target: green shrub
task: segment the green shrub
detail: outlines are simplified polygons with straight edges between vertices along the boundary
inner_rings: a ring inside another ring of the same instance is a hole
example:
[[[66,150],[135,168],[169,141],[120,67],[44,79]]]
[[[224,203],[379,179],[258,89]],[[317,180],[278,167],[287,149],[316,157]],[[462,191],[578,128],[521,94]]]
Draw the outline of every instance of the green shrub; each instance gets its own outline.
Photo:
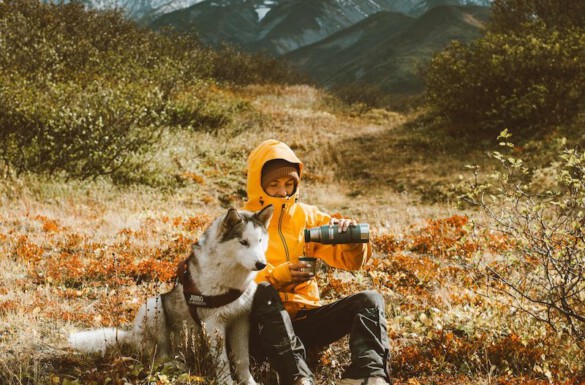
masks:
[[[231,45],[224,45],[212,52],[213,62],[212,77],[217,80],[237,85],[258,84],[291,84],[308,83],[308,78],[299,72],[282,59],[277,59],[260,53],[254,54],[246,53]]]
[[[286,71],[281,73],[278,64],[270,60],[261,60],[230,50],[215,52],[203,46],[193,37],[166,31],[158,33],[141,28],[117,11],[88,11],[80,1],[65,4],[44,3],[38,0],[6,0],[0,2],[0,154],[6,164],[20,172],[27,171],[50,174],[64,173],[70,177],[86,179],[110,174],[114,181],[139,181],[146,170],[144,159],[165,128],[181,128],[214,130],[229,124],[236,114],[250,106],[221,89],[213,78],[237,84],[259,81],[266,69],[265,80],[285,79]]]
[[[12,79],[3,79],[3,86],[0,90],[0,141],[6,145],[0,149],[3,159],[20,171],[44,172],[51,175],[58,172],[64,172],[73,177],[82,179],[115,173],[125,168],[131,156],[148,150],[149,146],[156,142],[161,132],[161,124],[164,119],[166,104],[159,90],[138,83],[116,87],[96,81],[86,87],[71,83],[55,83],[48,80],[43,83],[13,77]]]
[[[346,85],[338,86],[333,89],[333,93],[346,104],[357,106],[360,110],[361,113],[365,112],[370,109],[382,107],[385,94],[380,88],[375,85],[360,83],[353,83]]]
[[[236,98],[212,84],[201,86],[196,90],[189,90],[175,95],[172,103],[169,107],[167,113],[167,121],[170,126],[179,127],[194,130],[202,130],[207,131],[216,129],[231,123],[236,115],[251,108],[249,103]]]
[[[463,199],[479,207],[491,220],[491,227],[506,240],[510,247],[502,251],[502,256],[494,256],[487,251],[479,261],[480,268],[485,272],[486,278],[498,282],[493,287],[509,295],[514,306],[546,324],[560,334],[571,336],[581,349],[585,347],[585,153],[577,149],[567,148],[564,140],[556,160],[545,170],[532,168],[510,151],[492,153],[500,167],[483,182],[477,167],[472,167],[477,175],[465,185]],[[506,130],[500,134],[501,144],[506,150],[514,150],[514,145],[508,141],[511,135]]]
[[[63,4],[43,3],[37,0],[7,0],[0,3],[0,16],[1,46],[0,68],[34,79],[39,74],[50,74],[54,81],[74,81],[80,83],[87,83],[96,78],[107,77],[110,81],[121,82],[140,81],[146,77],[163,84],[170,77],[180,85],[195,78],[207,78],[211,75],[212,57],[195,38],[169,33],[155,33],[145,28],[141,28],[117,11],[106,11],[86,10],[81,2]]]
[[[549,29],[564,30],[568,30],[585,27],[585,2],[576,0],[494,0],[492,4],[492,17],[490,23],[490,30],[497,33],[522,33],[536,24],[543,24]]]
[[[459,123],[470,134],[494,137],[502,128],[513,126],[521,128],[520,135],[530,135],[540,127],[572,121],[583,107],[585,87],[585,32],[581,30],[559,32],[547,29],[541,26],[523,34],[490,34],[468,45],[454,42],[443,52],[436,55],[430,65],[426,78],[428,102],[436,114],[445,118],[452,123]]]

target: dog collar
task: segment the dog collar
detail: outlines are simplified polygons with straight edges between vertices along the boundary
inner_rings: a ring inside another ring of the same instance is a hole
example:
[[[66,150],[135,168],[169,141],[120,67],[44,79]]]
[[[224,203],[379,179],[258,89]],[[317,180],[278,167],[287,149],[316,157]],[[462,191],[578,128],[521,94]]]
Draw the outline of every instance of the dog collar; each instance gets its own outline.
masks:
[[[202,295],[189,273],[188,260],[187,260],[181,261],[178,266],[177,277],[179,282],[183,287],[183,293],[186,301],[190,308],[192,307],[215,308],[229,304],[239,298],[244,293],[239,290],[233,289],[229,289],[229,291],[223,294],[212,296],[208,296]]]

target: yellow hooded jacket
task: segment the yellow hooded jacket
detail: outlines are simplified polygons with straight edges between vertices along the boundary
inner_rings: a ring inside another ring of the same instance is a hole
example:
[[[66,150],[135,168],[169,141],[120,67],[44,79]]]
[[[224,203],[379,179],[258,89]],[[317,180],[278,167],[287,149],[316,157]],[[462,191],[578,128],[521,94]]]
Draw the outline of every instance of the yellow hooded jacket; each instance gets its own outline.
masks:
[[[320,296],[316,280],[312,279],[301,283],[293,283],[288,264],[297,262],[299,257],[303,256],[304,246],[304,229],[329,224],[331,217],[315,207],[298,202],[299,185],[292,196],[284,198],[272,197],[266,194],[261,186],[261,172],[265,163],[274,159],[282,159],[299,165],[299,177],[302,177],[303,164],[286,144],[275,140],[267,140],[252,151],[248,159],[247,192],[249,201],[244,205],[245,210],[256,211],[270,204],[274,204],[274,213],[268,228],[269,242],[267,253],[267,267],[258,273],[256,282],[269,281],[279,292],[285,308],[293,318],[299,310],[320,307]],[[359,269],[372,255],[370,243],[327,245],[316,243],[308,243],[306,255],[322,259],[330,266],[351,270]]]

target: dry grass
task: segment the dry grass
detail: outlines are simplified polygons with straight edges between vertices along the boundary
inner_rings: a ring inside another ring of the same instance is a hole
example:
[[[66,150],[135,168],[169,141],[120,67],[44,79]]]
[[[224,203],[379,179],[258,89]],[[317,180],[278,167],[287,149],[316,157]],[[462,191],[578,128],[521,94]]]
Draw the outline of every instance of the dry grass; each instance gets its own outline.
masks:
[[[72,330],[110,325],[128,326],[138,306],[150,295],[168,289],[176,265],[210,219],[231,205],[240,206],[244,195],[246,155],[264,139],[275,138],[290,144],[307,166],[302,193],[303,200],[329,211],[372,223],[374,230],[375,261],[363,272],[351,273],[328,270],[321,277],[325,297],[331,299],[361,289],[376,287],[386,297],[389,334],[391,338],[393,375],[397,384],[577,384],[584,379],[583,351],[509,306],[492,282],[473,266],[473,260],[483,253],[496,255],[503,242],[493,235],[468,233],[467,220],[452,200],[451,185],[475,155],[444,141],[439,141],[403,125],[408,116],[378,111],[357,118],[351,110],[340,107],[321,91],[305,86],[255,86],[236,91],[256,109],[217,133],[177,132],[167,136],[152,164],[153,169],[182,180],[183,186],[170,190],[142,187],[114,187],[108,181],[80,182],[47,181],[35,176],[4,176],[0,191],[0,384],[134,383],[198,383],[200,373],[180,365],[135,361],[125,352],[111,352],[105,357],[79,355],[66,347],[66,337]],[[321,384],[333,384],[349,358],[344,344],[336,344],[315,362]],[[269,371],[256,369],[266,385],[276,384]]]

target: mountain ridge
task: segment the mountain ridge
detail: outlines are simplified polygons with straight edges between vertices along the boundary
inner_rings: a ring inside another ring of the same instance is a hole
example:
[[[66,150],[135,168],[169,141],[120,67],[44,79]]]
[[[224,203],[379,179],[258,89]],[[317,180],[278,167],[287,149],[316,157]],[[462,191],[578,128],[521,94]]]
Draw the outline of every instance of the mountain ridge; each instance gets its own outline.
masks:
[[[305,70],[322,86],[329,87],[352,84],[358,82],[374,85],[383,90],[394,93],[416,93],[421,91],[423,86],[418,74],[418,68],[431,59],[433,54],[447,46],[451,40],[469,41],[480,37],[483,32],[483,25],[489,17],[490,12],[486,8],[469,6],[440,6],[434,8],[419,18],[408,18],[408,16],[386,12],[374,15],[348,29],[337,33],[323,40],[290,53],[284,56],[288,61]],[[393,31],[388,28],[388,24],[393,24]]]

